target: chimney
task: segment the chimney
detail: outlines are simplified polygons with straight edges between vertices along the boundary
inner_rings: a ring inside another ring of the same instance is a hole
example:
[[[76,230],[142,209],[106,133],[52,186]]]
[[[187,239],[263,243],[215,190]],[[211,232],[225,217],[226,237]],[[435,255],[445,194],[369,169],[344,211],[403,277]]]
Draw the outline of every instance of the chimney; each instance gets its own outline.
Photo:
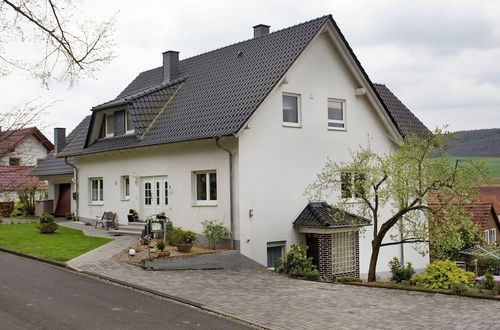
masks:
[[[179,76],[179,52],[170,50],[163,53],[163,82],[165,83],[170,82],[178,78]]]
[[[254,32],[254,38],[257,38],[269,34],[269,32],[270,26],[268,25],[261,24],[253,26]]]
[[[66,145],[66,137],[65,128],[54,128],[54,140],[55,154],[57,154],[63,150]]]

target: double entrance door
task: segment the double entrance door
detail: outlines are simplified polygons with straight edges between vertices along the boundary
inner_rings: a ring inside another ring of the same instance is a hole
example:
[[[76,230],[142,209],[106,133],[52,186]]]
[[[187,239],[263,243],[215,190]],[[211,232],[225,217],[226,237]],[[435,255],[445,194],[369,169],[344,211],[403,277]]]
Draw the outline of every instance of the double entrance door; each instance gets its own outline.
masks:
[[[169,185],[167,177],[147,177],[141,179],[142,218],[145,219],[150,216],[156,214],[163,212],[167,212],[169,201]]]

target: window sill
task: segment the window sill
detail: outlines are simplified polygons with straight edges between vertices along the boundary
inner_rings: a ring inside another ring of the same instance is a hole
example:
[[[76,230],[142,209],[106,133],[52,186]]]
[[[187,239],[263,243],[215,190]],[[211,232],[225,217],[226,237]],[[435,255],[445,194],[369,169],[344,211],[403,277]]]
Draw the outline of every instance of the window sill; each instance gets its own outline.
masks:
[[[92,202],[87,205],[91,206],[103,206],[104,204],[104,202]]]
[[[217,206],[217,202],[215,201],[197,201],[192,203],[192,207],[215,207]]]
[[[121,201],[130,201],[130,197],[123,197],[122,196]]]
[[[298,128],[302,128],[302,125],[301,124],[291,123],[283,123],[282,126],[285,127]]]
[[[328,127],[328,130],[331,131],[347,131],[347,129],[345,128],[340,128]]]

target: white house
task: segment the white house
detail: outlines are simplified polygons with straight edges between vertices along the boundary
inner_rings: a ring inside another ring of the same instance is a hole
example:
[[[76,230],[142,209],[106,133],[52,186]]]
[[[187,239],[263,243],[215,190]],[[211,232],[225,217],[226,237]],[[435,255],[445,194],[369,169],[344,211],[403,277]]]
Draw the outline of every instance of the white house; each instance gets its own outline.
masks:
[[[346,226],[342,219],[328,218],[327,204],[309,204],[303,192],[329,157],[336,160],[349,160],[349,150],[368,143],[380,153],[392,153],[405,134],[418,133],[428,130],[384,85],[372,84],[331,16],[323,17],[271,33],[266,25],[255,25],[252,39],[179,61],[179,52],[171,51],[163,53],[163,66],[141,73],[113,100],[93,108],[91,118],[81,123],[83,133],[73,138],[57,156],[73,158],[78,192],[74,210],[82,221],[90,221],[105,211],[117,212],[119,225],[126,228],[128,209],[137,209],[141,219],[164,210],[176,225],[201,233],[201,222],[208,219],[222,221],[231,231],[234,246],[243,254],[264,265],[269,265],[293,244],[306,244],[324,276],[367,274],[370,251],[370,226],[358,237],[358,227]],[[386,272],[389,259],[402,253],[400,246],[389,246],[381,250],[378,272]],[[404,246],[405,260],[412,261],[416,268],[424,267],[427,259],[416,254],[409,246]],[[358,219],[360,225],[367,225],[366,219]]]

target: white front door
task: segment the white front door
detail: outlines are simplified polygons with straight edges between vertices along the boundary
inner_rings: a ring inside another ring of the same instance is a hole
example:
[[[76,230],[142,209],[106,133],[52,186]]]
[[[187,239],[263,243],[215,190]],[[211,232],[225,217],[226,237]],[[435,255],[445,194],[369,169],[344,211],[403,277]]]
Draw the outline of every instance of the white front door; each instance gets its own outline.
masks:
[[[162,212],[167,212],[168,204],[169,203],[168,198],[168,181],[166,177],[153,177],[149,178],[142,178],[141,192],[142,218],[145,219],[152,215],[158,214]]]

